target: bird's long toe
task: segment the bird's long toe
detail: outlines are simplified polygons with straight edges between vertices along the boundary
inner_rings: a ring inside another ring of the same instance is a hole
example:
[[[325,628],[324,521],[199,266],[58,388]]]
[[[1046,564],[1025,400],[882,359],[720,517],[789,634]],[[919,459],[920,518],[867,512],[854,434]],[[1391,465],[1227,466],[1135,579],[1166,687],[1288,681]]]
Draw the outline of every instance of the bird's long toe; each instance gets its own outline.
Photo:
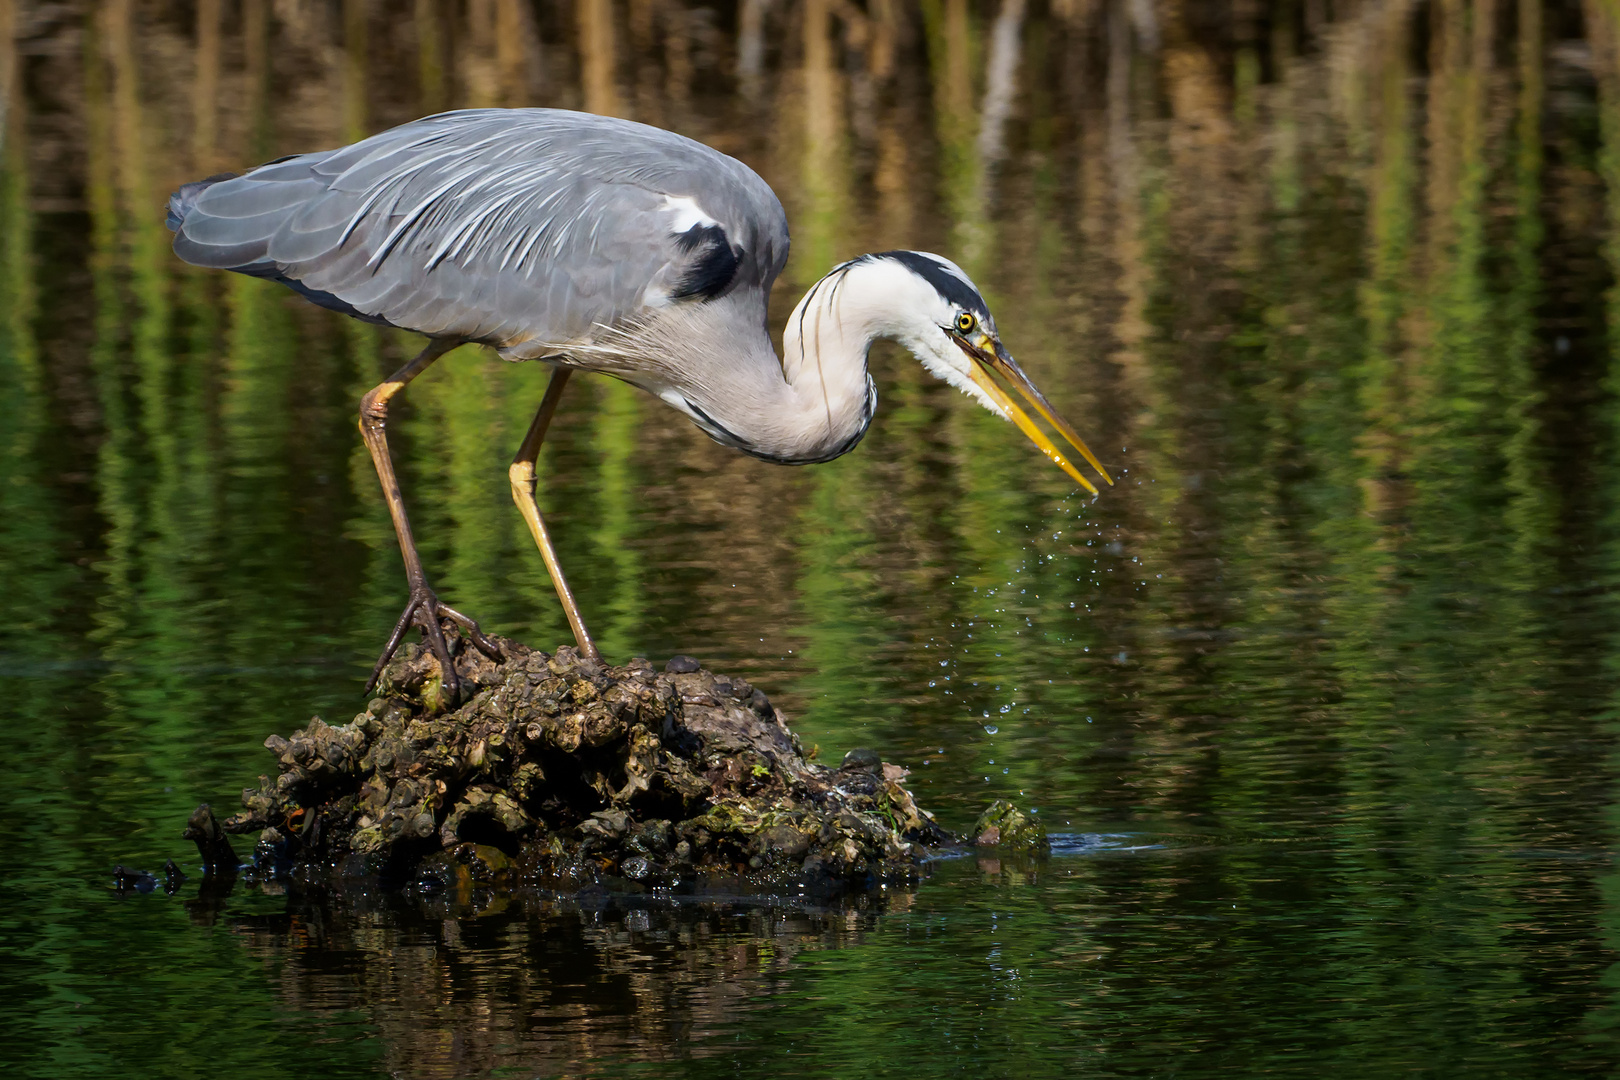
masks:
[[[498,662],[506,658],[500,648],[482,632],[476,621],[448,605],[439,602],[438,609],[440,615],[453,621],[466,635],[476,648],[490,659]]]
[[[494,660],[501,660],[503,655],[499,647],[482,632],[475,620],[441,602],[433,591],[425,585],[413,589],[410,599],[396,623],[367,683],[365,692],[369,694],[375,689],[382,673],[397,651],[407,631],[413,626],[420,628],[425,642],[439,664],[447,700],[452,704],[460,699],[460,681],[453,662],[447,628],[453,633],[459,628],[479,651]]]

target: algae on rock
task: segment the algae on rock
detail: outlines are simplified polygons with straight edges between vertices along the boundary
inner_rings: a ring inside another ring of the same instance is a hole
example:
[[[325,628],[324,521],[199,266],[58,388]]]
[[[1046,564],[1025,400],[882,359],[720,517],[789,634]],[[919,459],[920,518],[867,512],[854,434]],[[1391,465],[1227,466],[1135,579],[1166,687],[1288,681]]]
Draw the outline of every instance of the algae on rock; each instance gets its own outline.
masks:
[[[978,818],[968,836],[976,846],[993,847],[1029,854],[1043,855],[1050,852],[1051,844],[1045,831],[1032,816],[1006,800],[997,799]]]
[[[385,670],[377,696],[349,725],[331,726],[316,718],[289,738],[268,738],[279,771],[243,793],[244,810],[224,823],[227,833],[261,832],[257,861],[309,876],[324,873],[402,875],[458,863],[477,880],[522,880],[545,887],[574,889],[607,881],[639,888],[735,874],[756,881],[850,883],[911,874],[930,847],[953,842],[902,784],[907,771],[868,752],[853,752],[838,769],[808,761],[783,716],[762,693],[743,681],[714,675],[683,656],[661,673],[639,658],[622,667],[603,667],[564,647],[552,656],[507,639],[495,639],[505,658],[496,663],[471,648],[458,649],[454,662],[468,701],[446,712],[438,663],[420,646],[407,649]]]

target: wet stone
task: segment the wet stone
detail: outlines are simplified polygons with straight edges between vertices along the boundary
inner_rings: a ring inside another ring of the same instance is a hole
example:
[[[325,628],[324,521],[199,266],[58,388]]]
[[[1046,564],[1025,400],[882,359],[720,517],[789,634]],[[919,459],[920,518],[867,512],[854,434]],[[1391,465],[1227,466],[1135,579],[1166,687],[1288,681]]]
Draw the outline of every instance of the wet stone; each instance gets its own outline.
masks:
[[[881,771],[882,763],[881,757],[876,751],[866,748],[856,748],[847,752],[840,766],[840,771],[851,772],[865,772],[876,773]]]
[[[242,811],[220,824],[200,810],[190,830],[217,866],[231,859],[226,834],[258,833],[253,873],[295,886],[372,875],[431,892],[459,895],[469,889],[540,888],[572,895],[610,881],[613,889],[645,890],[706,877],[778,887],[809,882],[843,890],[911,876],[937,850],[960,843],[920,808],[904,783],[908,771],[868,749],[851,750],[836,769],[808,760],[782,714],[747,681],[705,671],[692,656],[674,656],[659,673],[642,657],[616,668],[584,660],[570,647],[548,654],[497,638],[506,659],[496,664],[471,647],[454,650],[463,704],[447,711],[437,661],[417,644],[403,649],[381,676],[376,698],[349,724],[333,725],[314,717],[305,728],[264,740],[276,769],[243,792]],[[1003,814],[966,838],[1037,843],[1033,819]]]
[[[1033,816],[1006,800],[997,800],[981,814],[969,835],[974,845],[980,847],[992,847],[1021,853],[1042,855],[1050,852],[1050,842],[1044,830],[1038,825]]]
[[[131,892],[146,894],[154,891],[158,884],[157,878],[149,872],[142,870],[133,870],[120,865],[113,868],[113,890],[120,894]]]

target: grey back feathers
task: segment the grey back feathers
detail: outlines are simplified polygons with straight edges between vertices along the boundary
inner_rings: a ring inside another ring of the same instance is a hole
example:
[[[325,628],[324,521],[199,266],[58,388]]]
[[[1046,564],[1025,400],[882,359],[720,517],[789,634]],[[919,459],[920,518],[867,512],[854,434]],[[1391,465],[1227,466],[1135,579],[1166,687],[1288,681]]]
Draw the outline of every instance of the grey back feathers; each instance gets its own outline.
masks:
[[[672,303],[705,303],[727,296],[754,309],[762,327],[768,289],[787,259],[788,231],[782,207],[766,183],[739,161],[679,135],[628,121],[557,110],[463,110],[414,121],[341,149],[286,157],[236,177],[219,177],[183,186],[169,201],[175,252],[188,262],[282,281],[316,303],[365,319],[433,335],[489,343],[513,360],[553,355]]]
[[[766,329],[768,293],[787,260],[789,241],[783,208],[766,183],[743,163],[677,134],[619,119],[546,109],[451,112],[408,123],[344,148],[278,159],[238,176],[222,175],[185,185],[169,200],[175,252],[187,262],[280,281],[315,303],[355,317],[444,339],[490,344],[509,360],[541,359],[613,375],[654,393],[724,444],[777,462],[806,463],[834,458],[854,446],[871,421],[877,397],[866,368],[873,339],[890,336],[912,350],[932,372],[964,389],[961,352],[943,336],[958,310],[973,311],[993,330],[983,299],[959,267],[937,256],[903,250],[863,256],[836,268],[805,295],[788,327],[790,356],[778,359]]]

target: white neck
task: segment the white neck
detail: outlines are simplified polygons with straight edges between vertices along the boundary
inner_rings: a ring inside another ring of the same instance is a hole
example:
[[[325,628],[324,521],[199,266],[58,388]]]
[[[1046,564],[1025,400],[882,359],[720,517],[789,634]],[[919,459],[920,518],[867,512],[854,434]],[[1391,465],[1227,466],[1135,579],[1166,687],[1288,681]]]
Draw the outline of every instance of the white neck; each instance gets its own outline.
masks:
[[[791,416],[782,418],[807,441],[802,452],[832,457],[852,447],[868,425],[877,399],[866,367],[870,346],[879,337],[900,337],[891,301],[871,278],[881,273],[872,263],[854,262],[836,268],[809,289],[790,314],[784,330],[781,370],[793,397]]]
[[[866,259],[843,264],[815,284],[798,303],[786,323],[782,357],[778,360],[758,316],[757,298],[731,296],[701,305],[672,305],[634,332],[636,340],[623,349],[642,358],[642,363],[622,374],[692,418],[717,440],[760,457],[789,464],[826,461],[852,449],[870,424],[877,397],[867,371],[867,353],[875,339],[887,336],[908,348],[932,369],[939,368],[934,345],[924,338],[938,326],[919,316],[924,283],[890,261]]]

